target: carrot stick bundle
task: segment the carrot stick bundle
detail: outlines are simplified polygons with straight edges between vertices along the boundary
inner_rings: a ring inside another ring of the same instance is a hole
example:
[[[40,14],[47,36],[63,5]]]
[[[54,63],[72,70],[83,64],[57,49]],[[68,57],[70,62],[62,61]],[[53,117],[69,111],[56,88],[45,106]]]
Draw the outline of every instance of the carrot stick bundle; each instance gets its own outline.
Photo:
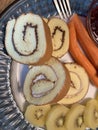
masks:
[[[85,68],[86,72],[87,72],[90,79],[94,84],[97,88],[98,86],[98,78],[96,69],[94,67],[83,53],[79,47],[76,35],[75,27],[73,21],[71,21],[68,23],[70,35],[70,43],[69,50],[72,56],[78,64],[79,64]]]
[[[71,20],[72,22],[73,20],[76,31],[79,42],[84,51],[89,59],[95,67],[97,70],[98,68],[98,48],[95,44],[94,42],[90,37],[88,33],[80,19],[77,14],[74,14]]]

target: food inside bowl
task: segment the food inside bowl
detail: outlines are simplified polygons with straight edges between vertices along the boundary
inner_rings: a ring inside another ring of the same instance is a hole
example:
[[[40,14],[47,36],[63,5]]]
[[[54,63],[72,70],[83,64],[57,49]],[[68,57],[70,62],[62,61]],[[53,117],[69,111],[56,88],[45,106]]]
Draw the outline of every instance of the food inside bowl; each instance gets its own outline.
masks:
[[[94,0],[92,4],[91,5],[88,15],[87,20],[87,27],[90,34],[90,35],[94,41],[98,44],[98,0]]]

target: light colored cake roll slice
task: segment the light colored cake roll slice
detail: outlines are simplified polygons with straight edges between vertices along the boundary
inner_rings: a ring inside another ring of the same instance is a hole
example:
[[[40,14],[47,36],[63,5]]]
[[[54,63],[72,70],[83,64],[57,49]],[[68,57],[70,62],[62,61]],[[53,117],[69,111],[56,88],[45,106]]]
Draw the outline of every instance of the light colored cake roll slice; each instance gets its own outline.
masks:
[[[52,44],[50,32],[49,28],[46,22],[38,15],[37,15],[30,13],[26,13],[28,14],[23,14],[16,19],[16,20],[14,19],[10,21],[8,21],[6,28],[5,45],[7,51],[10,56],[15,60],[21,63],[28,64],[35,64],[37,63],[42,64],[42,63],[50,58],[52,53]]]
[[[32,67],[27,74],[24,84],[23,90],[24,94],[25,97],[28,102],[33,104],[36,105],[41,105],[50,103],[54,103],[61,99],[65,96],[69,89],[70,83],[70,78],[68,70],[64,68],[62,64],[56,59],[55,58],[51,58],[45,65],[37,66]]]
[[[65,55],[69,48],[69,30],[67,25],[65,21],[61,19],[56,17],[53,17],[49,19],[48,24],[49,27],[51,32],[52,42],[53,47],[53,51],[52,55],[55,57],[59,58]]]
[[[89,78],[84,68],[81,66],[73,62],[74,63],[66,63],[65,66],[69,70],[70,78],[71,76],[71,81],[70,88],[66,96],[60,101],[59,102],[60,104],[64,104],[67,105],[76,103],[83,100],[83,99],[86,95],[89,89]]]

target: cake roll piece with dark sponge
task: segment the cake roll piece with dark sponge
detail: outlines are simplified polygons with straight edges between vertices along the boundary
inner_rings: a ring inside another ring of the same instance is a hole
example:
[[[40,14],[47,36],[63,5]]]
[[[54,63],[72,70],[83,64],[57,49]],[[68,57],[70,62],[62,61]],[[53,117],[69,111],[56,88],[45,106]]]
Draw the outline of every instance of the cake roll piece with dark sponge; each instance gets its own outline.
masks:
[[[23,88],[24,95],[27,101],[32,104],[37,105],[42,105],[51,103],[55,103],[63,98],[67,93],[69,89],[70,85],[70,80],[69,71],[65,68],[64,67],[62,63],[55,58],[53,57],[51,57],[49,61],[48,61],[43,65],[38,66],[34,66],[31,68],[30,69],[26,76]]]
[[[46,22],[44,22],[42,18],[38,15],[36,15],[32,13],[26,13],[28,14],[23,14],[16,19],[14,19],[10,21],[8,21],[6,28],[5,42],[5,46],[8,53],[14,60],[20,63],[27,64],[41,64],[48,60],[51,56],[52,52],[52,43],[50,31],[48,26]]]

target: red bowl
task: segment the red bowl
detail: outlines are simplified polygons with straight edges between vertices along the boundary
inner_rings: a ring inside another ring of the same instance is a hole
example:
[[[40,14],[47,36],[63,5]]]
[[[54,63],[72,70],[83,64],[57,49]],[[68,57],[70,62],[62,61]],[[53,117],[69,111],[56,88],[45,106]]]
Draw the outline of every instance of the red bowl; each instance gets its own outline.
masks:
[[[92,3],[88,13],[87,20],[87,28],[90,35],[93,40],[98,44],[98,0],[94,0],[93,3]]]

